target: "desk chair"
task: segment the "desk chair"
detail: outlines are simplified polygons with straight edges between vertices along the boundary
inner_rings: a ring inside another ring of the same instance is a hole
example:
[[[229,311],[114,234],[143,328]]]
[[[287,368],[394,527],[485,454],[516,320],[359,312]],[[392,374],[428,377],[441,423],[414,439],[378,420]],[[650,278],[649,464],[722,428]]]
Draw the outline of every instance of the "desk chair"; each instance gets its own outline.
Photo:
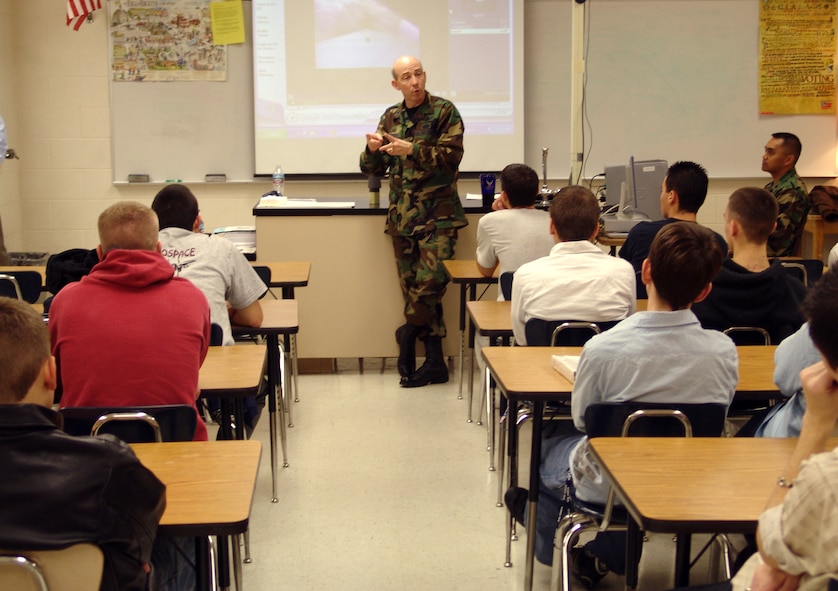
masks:
[[[98,591],[102,579],[104,557],[98,546],[83,542],[60,550],[20,551],[0,551],[0,588],[19,591]]]
[[[103,433],[110,433],[129,443],[137,443],[171,441],[189,441],[193,440],[197,418],[194,410],[191,406],[183,404],[172,405],[117,407],[70,407],[59,409],[64,421],[64,431],[73,436],[96,435]]]
[[[780,258],[781,264],[789,274],[797,278],[807,287],[819,280],[823,273],[824,269],[824,265],[822,261],[818,259],[788,259]]]
[[[499,283],[502,295],[504,300],[509,301],[511,300],[512,287],[514,276],[514,271],[506,271],[508,272],[501,273],[499,277]]]
[[[771,345],[771,339],[769,333],[764,329],[760,327],[748,326],[733,326],[724,330],[723,333],[731,338],[737,346],[763,345],[767,346]]]
[[[585,421],[588,437],[642,436],[647,437],[719,437],[722,433],[726,416],[726,404],[712,404],[618,402],[592,404],[585,411]],[[560,518],[555,540],[551,589],[570,591],[570,553],[581,532],[593,530],[602,531],[627,531],[627,537],[633,536],[625,509],[614,507],[615,493],[611,486],[605,506],[583,502],[567,492],[569,512]],[[637,587],[637,568],[639,561],[642,538],[638,531],[633,540],[627,540],[626,589]]]
[[[40,273],[36,271],[8,271],[0,275],[0,296],[22,299],[31,304],[37,302],[40,296],[42,281]]]
[[[272,274],[270,267],[262,265],[252,265],[253,270],[254,270],[263,282],[268,289],[259,299],[262,299],[269,292],[274,299],[279,299],[274,293],[270,287]]]

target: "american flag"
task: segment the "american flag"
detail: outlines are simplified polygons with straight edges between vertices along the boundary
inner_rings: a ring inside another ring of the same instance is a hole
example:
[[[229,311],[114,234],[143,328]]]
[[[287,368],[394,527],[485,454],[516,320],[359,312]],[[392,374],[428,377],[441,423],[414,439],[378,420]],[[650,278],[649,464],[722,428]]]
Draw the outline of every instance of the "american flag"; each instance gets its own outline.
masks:
[[[68,27],[73,22],[73,29],[78,31],[80,27],[89,14],[98,9],[102,9],[102,4],[101,0],[67,0],[67,10],[66,23]]]

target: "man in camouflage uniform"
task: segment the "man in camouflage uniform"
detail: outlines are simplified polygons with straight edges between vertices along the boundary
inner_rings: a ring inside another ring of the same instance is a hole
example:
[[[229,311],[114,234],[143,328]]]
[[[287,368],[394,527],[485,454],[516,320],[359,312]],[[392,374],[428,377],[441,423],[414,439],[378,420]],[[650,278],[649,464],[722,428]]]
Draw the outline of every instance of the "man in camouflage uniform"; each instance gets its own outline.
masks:
[[[389,170],[389,206],[385,231],[392,237],[400,284],[404,295],[406,323],[395,332],[400,349],[398,367],[403,388],[448,382],[448,371],[442,353],[442,339],[447,335],[442,312],[442,300],[448,280],[442,261],[453,257],[458,228],[466,227],[467,221],[457,193],[458,167],[463,155],[463,125],[459,112],[451,102],[425,92],[426,74],[420,61],[416,57],[404,56],[395,61],[392,71],[392,87],[402,93],[404,100],[384,111],[375,133],[366,133],[366,147],[360,158],[360,169],[368,175],[382,176]],[[424,365],[415,371],[415,342],[417,338],[424,342],[426,353]]]
[[[807,188],[796,172],[795,167],[801,152],[801,142],[797,136],[790,133],[774,133],[765,146],[762,162],[762,170],[772,175],[772,181],[766,185],[765,189],[772,193],[778,202],[779,214],[776,227],[768,242],[768,257],[792,256],[802,235],[810,205]]]

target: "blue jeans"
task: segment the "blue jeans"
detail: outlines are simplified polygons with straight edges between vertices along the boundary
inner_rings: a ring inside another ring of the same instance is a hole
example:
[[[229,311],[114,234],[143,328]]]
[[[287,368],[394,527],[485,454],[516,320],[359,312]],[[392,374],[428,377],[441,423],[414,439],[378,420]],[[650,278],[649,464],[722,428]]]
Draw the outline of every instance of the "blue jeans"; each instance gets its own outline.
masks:
[[[185,591],[194,589],[196,584],[195,555],[195,543],[194,538],[186,537],[173,537],[158,535],[155,540],[151,556],[153,583],[155,591]]]

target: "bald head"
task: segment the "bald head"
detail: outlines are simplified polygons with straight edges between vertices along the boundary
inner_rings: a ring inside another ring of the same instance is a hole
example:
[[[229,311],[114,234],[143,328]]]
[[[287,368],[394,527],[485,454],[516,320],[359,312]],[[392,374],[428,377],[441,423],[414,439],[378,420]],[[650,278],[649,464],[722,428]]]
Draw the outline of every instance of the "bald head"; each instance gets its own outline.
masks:
[[[405,105],[409,108],[413,108],[421,104],[425,98],[425,94],[426,74],[420,60],[412,56],[402,56],[393,64],[392,73],[393,79],[391,83],[394,89],[399,90],[403,96],[405,101]]]

